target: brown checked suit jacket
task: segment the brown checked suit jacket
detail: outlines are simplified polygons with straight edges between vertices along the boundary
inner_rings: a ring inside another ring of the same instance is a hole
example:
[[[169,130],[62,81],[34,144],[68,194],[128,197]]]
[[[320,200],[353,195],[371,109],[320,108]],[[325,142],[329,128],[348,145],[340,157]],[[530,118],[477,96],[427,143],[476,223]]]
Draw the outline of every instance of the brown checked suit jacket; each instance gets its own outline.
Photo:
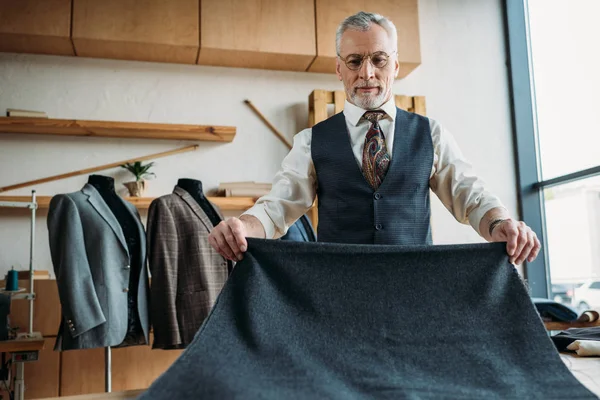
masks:
[[[151,203],[148,214],[147,230],[149,267],[151,274],[151,319],[154,335],[153,348],[171,349],[184,348],[190,343],[214,304],[216,299],[228,277],[228,262],[212,248],[208,241],[208,236],[213,225],[201,207],[187,191],[176,186],[173,193],[156,199]]]

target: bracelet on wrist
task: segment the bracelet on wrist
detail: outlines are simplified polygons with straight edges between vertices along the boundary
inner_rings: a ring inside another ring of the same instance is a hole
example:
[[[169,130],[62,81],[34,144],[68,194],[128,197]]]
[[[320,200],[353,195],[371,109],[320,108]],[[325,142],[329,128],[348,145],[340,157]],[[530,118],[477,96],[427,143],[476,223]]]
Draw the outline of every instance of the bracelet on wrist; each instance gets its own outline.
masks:
[[[500,218],[492,221],[489,226],[489,235],[492,236],[493,231],[496,227],[508,219],[504,219]]]

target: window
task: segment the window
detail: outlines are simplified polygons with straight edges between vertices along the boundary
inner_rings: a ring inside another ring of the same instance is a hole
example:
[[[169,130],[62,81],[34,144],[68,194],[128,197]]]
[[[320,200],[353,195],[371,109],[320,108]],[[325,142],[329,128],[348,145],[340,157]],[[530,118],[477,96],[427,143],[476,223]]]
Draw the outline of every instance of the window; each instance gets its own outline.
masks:
[[[600,12],[600,0],[507,0],[505,4],[508,35],[519,182],[519,197],[523,219],[538,234],[543,244],[543,252],[535,262],[526,265],[525,273],[533,296],[552,298],[583,307],[599,301],[589,293],[597,293],[600,286],[600,96],[600,52],[598,45],[600,26],[596,20]]]
[[[600,37],[600,25],[597,20],[600,13],[600,0],[528,0],[531,54],[539,141],[539,149],[542,179],[546,180],[577,171],[600,165],[600,97],[598,93],[600,86],[600,53],[598,41]]]

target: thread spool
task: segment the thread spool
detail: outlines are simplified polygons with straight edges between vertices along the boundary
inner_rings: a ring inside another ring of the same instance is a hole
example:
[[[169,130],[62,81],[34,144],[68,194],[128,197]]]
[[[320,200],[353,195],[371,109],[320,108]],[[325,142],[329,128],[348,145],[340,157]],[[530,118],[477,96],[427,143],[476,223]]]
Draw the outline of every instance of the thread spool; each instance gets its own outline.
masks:
[[[5,289],[8,291],[17,291],[18,289],[18,271],[15,271],[14,268],[9,271],[8,272],[6,278],[6,284]]]

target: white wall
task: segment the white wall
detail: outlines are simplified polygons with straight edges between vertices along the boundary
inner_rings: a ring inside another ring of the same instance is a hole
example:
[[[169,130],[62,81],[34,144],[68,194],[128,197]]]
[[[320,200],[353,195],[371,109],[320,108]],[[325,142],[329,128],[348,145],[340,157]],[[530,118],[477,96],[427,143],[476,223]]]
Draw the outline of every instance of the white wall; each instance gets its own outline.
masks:
[[[307,125],[307,97],[313,89],[342,89],[335,75],[252,70],[34,55],[0,54],[0,109],[20,108],[46,111],[50,117],[126,121],[232,125],[237,127],[237,136],[231,144],[204,144],[195,152],[156,160],[157,180],[151,181],[147,196],[157,196],[169,193],[180,176],[201,179],[207,190],[214,189],[220,181],[271,180],[287,150],[242,101],[249,98],[282,131],[290,137]],[[395,94],[426,95],[428,115],[440,121],[448,127],[481,176],[489,183],[489,188],[500,196],[511,211],[516,211],[516,191],[501,5],[500,0],[421,0],[419,4],[422,54],[422,65],[407,78],[396,83]],[[175,148],[188,143],[174,141],[128,140],[1,135],[0,140],[0,186],[43,177]],[[2,277],[12,265],[28,268],[29,219],[24,211],[17,215],[0,209],[0,273]],[[468,226],[460,226],[436,199],[433,210],[435,242],[440,243],[476,242],[483,240]],[[49,253],[44,211],[37,220],[36,268],[52,270]],[[79,190],[88,178],[82,176],[34,187],[39,195],[51,195]],[[101,173],[115,176],[119,183],[127,180],[127,176],[115,169]],[[31,187],[1,194],[29,195]]]

